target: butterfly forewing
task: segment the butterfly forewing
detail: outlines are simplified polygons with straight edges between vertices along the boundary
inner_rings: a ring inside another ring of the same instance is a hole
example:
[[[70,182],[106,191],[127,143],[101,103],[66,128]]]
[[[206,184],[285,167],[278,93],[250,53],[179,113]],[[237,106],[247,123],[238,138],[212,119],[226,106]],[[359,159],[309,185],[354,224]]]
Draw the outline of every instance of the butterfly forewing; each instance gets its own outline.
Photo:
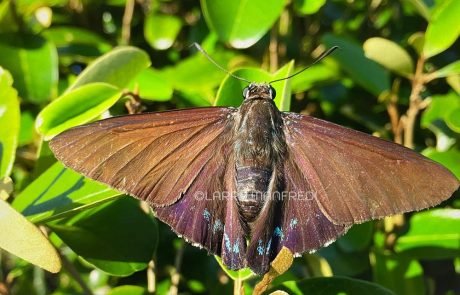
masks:
[[[455,176],[442,166],[411,150],[393,143],[325,121],[311,117],[292,113],[284,113],[284,129],[289,153],[297,164],[306,182],[308,182],[323,213],[332,221],[337,224],[345,224],[358,223],[391,215],[426,208],[437,204],[451,196],[458,187],[459,183]]]
[[[157,207],[169,205],[177,201],[193,182],[200,181],[199,177],[210,177],[199,173],[207,165],[217,165],[211,158],[220,157],[224,158],[223,154],[214,154],[216,146],[221,145],[223,141],[228,141],[228,130],[232,128],[234,108],[198,108],[194,109],[135,115],[112,118],[71,129],[57,136],[51,141],[50,146],[57,158],[69,167],[89,177],[105,183],[117,189],[146,201],[151,205]]]

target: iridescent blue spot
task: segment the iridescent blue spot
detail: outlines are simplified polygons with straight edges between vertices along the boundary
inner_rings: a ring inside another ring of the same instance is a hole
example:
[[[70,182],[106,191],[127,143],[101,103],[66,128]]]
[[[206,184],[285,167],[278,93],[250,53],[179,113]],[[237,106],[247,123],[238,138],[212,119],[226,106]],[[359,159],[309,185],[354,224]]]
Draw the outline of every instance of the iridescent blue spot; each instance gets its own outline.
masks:
[[[258,248],[257,246],[258,255],[263,255],[264,249],[262,245],[262,241],[260,238],[258,241]]]
[[[231,251],[231,243],[229,238],[227,234],[225,232],[224,235],[225,246],[228,251]]]
[[[267,244],[266,251],[266,255],[268,255],[270,250],[272,240],[271,237]]]
[[[233,252],[235,253],[239,253],[239,247],[238,238],[237,240],[233,246]]]
[[[275,237],[279,237],[281,241],[282,240],[284,239],[284,234],[281,228],[280,227],[276,227],[274,231],[274,235]]]
[[[223,230],[223,226],[222,222],[218,219],[219,220],[216,220],[213,226],[213,233],[217,233],[215,232],[219,231]]]
[[[209,211],[205,208],[203,211],[203,216],[205,220],[210,221],[211,215]]]
[[[298,222],[297,218],[293,218],[295,219],[291,219],[290,224],[290,228],[292,229],[296,226]]]

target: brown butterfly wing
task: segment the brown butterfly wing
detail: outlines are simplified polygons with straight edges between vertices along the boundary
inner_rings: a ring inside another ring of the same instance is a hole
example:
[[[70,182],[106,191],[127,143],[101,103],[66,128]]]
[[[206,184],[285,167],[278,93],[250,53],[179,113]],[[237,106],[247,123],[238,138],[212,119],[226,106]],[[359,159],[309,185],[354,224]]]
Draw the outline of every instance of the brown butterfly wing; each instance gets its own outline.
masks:
[[[308,116],[290,113],[283,113],[285,135],[289,153],[297,164],[302,173],[304,178],[309,184],[321,210],[327,218],[337,224],[345,224],[358,223],[399,213],[422,209],[433,206],[450,197],[459,188],[459,182],[455,176],[442,166],[415,152],[402,146],[350,129],[328,122]]]
[[[229,133],[233,125],[233,117],[235,110],[231,108],[195,108],[197,109],[181,110],[116,117],[73,128],[57,136],[50,142],[50,146],[56,157],[69,167],[91,178],[105,183],[119,190],[146,201],[155,208],[173,204],[190,187],[192,183],[202,181],[199,177],[209,177],[198,173],[210,164],[216,166],[215,154],[217,146],[221,145],[222,141],[228,142]],[[224,155],[216,155],[224,158]]]

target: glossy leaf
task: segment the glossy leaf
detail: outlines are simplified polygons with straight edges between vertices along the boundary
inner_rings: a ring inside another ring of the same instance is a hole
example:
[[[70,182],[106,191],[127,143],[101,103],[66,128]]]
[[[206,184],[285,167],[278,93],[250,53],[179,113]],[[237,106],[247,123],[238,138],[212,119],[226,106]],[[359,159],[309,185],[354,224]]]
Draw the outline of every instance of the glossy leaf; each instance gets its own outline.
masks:
[[[366,250],[369,246],[372,240],[374,223],[372,222],[366,222],[366,223],[355,225],[342,237],[339,239],[337,241],[338,246],[344,251],[349,253]]]
[[[107,83],[92,83],[83,86],[71,92],[67,92],[59,98],[51,103],[42,110],[38,116],[36,122],[36,128],[47,140],[63,131],[72,127],[86,123],[95,118],[105,111],[118,101],[121,95],[121,90]]]
[[[438,3],[434,10],[427,29],[426,33],[423,53],[426,58],[429,58],[442,52],[452,45],[459,36],[460,32],[460,27],[458,24],[458,17],[460,14],[460,2],[456,0],[446,0]]]
[[[449,112],[447,117],[446,120],[447,125],[454,131],[458,133],[460,133],[460,107],[455,109],[454,109]]]
[[[174,16],[168,15],[151,14],[147,16],[144,25],[144,35],[147,41],[152,48],[159,50],[166,50],[172,46],[182,26],[181,19]]]
[[[0,231],[0,248],[1,248],[21,258],[46,270],[55,273],[59,272],[61,268],[61,262],[58,254],[56,250],[49,241],[38,228],[31,223],[18,212],[11,207],[8,203],[1,199],[0,200]]]
[[[302,15],[308,15],[316,13],[321,7],[325,5],[326,1],[327,0],[294,0],[294,8],[296,12]]]
[[[23,190],[13,201],[12,206],[24,215],[31,221],[35,223],[42,223],[69,215],[81,210],[120,196],[121,193],[111,189],[104,185],[89,179],[71,170],[65,168],[59,161],[43,173]]]
[[[361,280],[344,277],[330,277],[326,278],[313,278],[300,281],[292,281],[284,282],[282,285],[276,286],[271,290],[272,292],[276,290],[287,292],[289,294],[299,294],[297,295],[306,294],[351,294],[355,295],[366,294],[393,295],[394,293],[387,289],[376,284]]]
[[[236,271],[228,269],[223,263],[221,258],[217,256],[214,256],[216,260],[224,272],[233,280],[239,280],[243,281],[249,279],[254,276],[254,273],[248,268],[244,268],[240,270]]]
[[[430,148],[428,148],[423,151],[424,155],[435,161],[440,163],[447,168],[455,175],[460,179],[460,165],[457,163],[460,163],[460,151],[456,149],[452,149],[447,151],[435,151],[437,150]]]
[[[369,39],[365,41],[363,46],[366,57],[371,59],[377,62],[386,68],[407,77],[413,74],[414,68],[413,62],[411,58],[407,52],[401,47],[396,43],[387,39],[378,37],[374,37]]]
[[[129,88],[132,91],[138,91],[142,99],[156,101],[167,101],[171,99],[173,94],[173,89],[170,81],[163,76],[165,75],[161,72],[152,68],[147,68],[137,75],[135,79],[131,82]]]
[[[107,273],[118,276],[125,276],[146,268],[152,258],[158,242],[158,233],[156,221],[141,209],[139,202],[129,197],[125,197],[106,203],[85,211],[67,220],[49,224],[51,229],[74,251],[88,262]]]
[[[4,177],[0,179],[0,199],[2,200],[6,200],[10,197],[9,196],[13,191],[13,183],[11,178],[9,177]]]
[[[431,13],[429,8],[425,2],[426,1],[420,0],[408,0],[414,7],[419,14],[424,18],[427,20],[429,20],[431,16]]]
[[[216,98],[215,105],[232,106],[236,107],[240,105],[243,99],[242,93],[244,88],[249,84],[243,81],[238,80],[228,75],[224,80],[219,89]],[[233,72],[233,74],[244,78],[250,81],[259,82],[269,82],[273,80],[283,78],[289,76],[293,72],[294,62],[290,62],[275,73],[271,74],[260,69],[254,68],[240,69]],[[290,107],[291,92],[290,79],[273,83],[273,87],[275,88],[276,92],[275,102],[278,108],[283,111],[289,111]]]
[[[328,48],[335,46],[339,46],[340,50],[330,57],[337,60],[342,68],[350,75],[352,79],[362,87],[373,94],[378,96],[383,92],[389,90],[390,86],[389,75],[380,65],[365,57],[363,49],[355,42],[330,34],[326,34],[322,39]]]
[[[58,64],[57,51],[53,44],[38,35],[0,34],[0,64],[12,74],[14,81],[14,87],[19,91],[19,96],[28,101],[35,103],[42,103],[51,99],[56,93],[58,77]]]
[[[460,75],[456,75],[452,76],[448,76],[446,79],[446,81],[449,85],[456,93],[460,95]]]
[[[441,121],[445,121],[449,113],[445,111],[455,109],[460,107],[460,96],[453,92],[449,93],[444,95],[436,95],[432,96],[430,105],[427,108],[422,115],[421,120],[421,126],[426,128],[434,125],[439,125]]]
[[[110,50],[112,46],[100,36],[93,32],[85,29],[69,26],[54,26],[44,31],[44,35],[56,45],[59,49],[59,54],[61,58],[64,55],[72,55],[97,56]]]
[[[150,65],[150,60],[148,55],[142,50],[135,47],[125,46],[121,46],[100,57],[92,63],[80,74],[76,80],[66,91],[67,93],[86,84],[97,82],[102,82],[107,83],[119,88],[126,87],[131,80],[139,73]]]
[[[291,79],[292,91],[294,93],[300,93],[310,89],[318,84],[320,85],[323,83],[331,83],[338,80],[339,76],[338,69],[337,69],[330,65],[325,65],[319,64],[312,67]],[[293,71],[293,72],[297,72],[300,68]]]
[[[124,286],[119,286],[114,288],[109,291],[108,295],[147,295],[148,293],[148,291],[144,288],[139,286],[131,285],[122,285]]]
[[[255,0],[248,1],[242,0],[227,1],[221,0],[201,0],[201,5],[205,19],[208,25],[219,37],[221,41],[230,43],[230,45],[236,48],[248,48],[262,38],[264,34],[268,31],[279,17],[285,4],[284,0],[275,0],[271,1]]]
[[[425,40],[425,34],[422,32],[417,32],[413,34],[408,38],[408,44],[410,44],[415,50],[418,54],[419,55],[421,55],[423,53],[423,49]]]
[[[373,278],[374,282],[395,292],[395,294],[424,294],[426,293],[423,275],[423,269],[419,262],[408,258],[387,253],[374,252],[371,255],[373,267]]]
[[[12,87],[13,81],[11,75],[0,66],[0,127],[0,152],[0,179],[11,174],[15,158],[18,141],[20,118],[19,100],[17,96],[17,91]]]
[[[326,259],[332,269],[333,275],[355,276],[368,270],[370,267],[368,259],[368,252],[364,251],[360,251],[346,252],[347,248],[346,247],[342,248],[337,242],[319,250],[317,253]],[[347,239],[349,238],[341,237]]]
[[[419,258],[427,259],[444,258],[448,258],[451,254],[446,250],[456,250],[456,254],[460,253],[460,209],[439,209],[414,214],[410,220],[408,232],[398,238],[394,249],[399,252],[418,249],[424,251],[418,251]],[[431,248],[429,250],[419,248]]]
[[[437,78],[453,76],[458,75],[456,76],[460,75],[460,61],[456,61],[442,68],[431,74]]]

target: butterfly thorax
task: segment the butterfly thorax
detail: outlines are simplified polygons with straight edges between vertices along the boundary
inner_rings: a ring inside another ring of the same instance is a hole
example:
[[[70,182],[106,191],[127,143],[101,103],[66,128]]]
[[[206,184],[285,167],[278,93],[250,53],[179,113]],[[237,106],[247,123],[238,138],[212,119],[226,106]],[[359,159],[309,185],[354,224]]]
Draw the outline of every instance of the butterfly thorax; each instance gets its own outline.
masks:
[[[240,108],[239,116],[234,135],[235,136],[234,149],[236,157],[236,176],[237,202],[241,219],[244,223],[249,224],[256,220],[267,199],[274,191],[278,189],[278,175],[274,172],[279,170],[281,160],[286,150],[283,131],[281,114],[276,107],[272,100],[264,99],[251,99],[245,101]]]

